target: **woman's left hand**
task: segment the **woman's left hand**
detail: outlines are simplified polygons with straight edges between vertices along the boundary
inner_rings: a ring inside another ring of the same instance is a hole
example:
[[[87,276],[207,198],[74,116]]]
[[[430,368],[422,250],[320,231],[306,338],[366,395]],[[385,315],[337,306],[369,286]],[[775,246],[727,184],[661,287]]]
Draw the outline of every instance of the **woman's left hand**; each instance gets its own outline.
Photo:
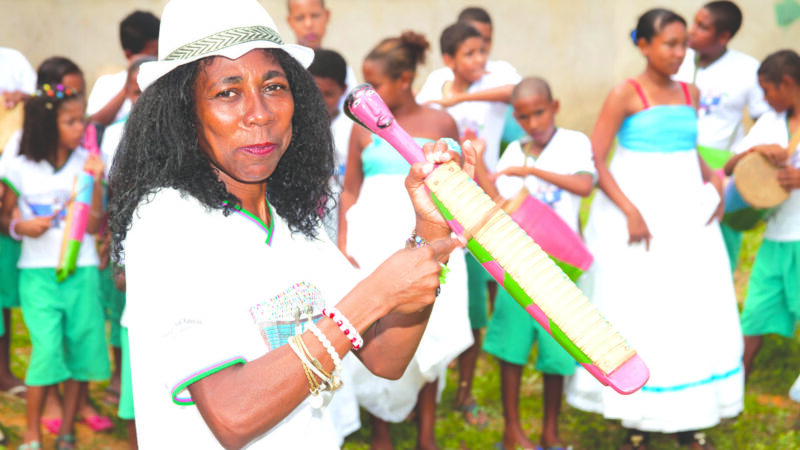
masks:
[[[459,155],[455,152],[449,150],[446,141],[440,140],[435,143],[427,143],[422,147],[426,157],[426,162],[413,164],[405,183],[416,212],[416,230],[417,234],[429,241],[445,238],[450,235],[451,230],[433,202],[424,184],[424,180],[434,169],[436,165],[452,161],[459,161]],[[463,158],[462,169],[472,178],[476,159],[476,153],[471,143],[467,140],[462,147]]]

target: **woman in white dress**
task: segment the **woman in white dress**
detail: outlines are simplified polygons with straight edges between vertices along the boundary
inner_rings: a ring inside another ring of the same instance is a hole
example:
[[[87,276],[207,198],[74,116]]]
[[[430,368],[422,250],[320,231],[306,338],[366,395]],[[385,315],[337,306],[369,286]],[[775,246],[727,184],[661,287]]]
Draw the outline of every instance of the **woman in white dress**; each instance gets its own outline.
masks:
[[[742,338],[732,280],[718,222],[720,181],[698,156],[695,147],[697,132],[697,88],[671,80],[684,57],[687,37],[685,20],[669,10],[651,9],[640,18],[633,40],[648,61],[643,73],[616,86],[607,97],[591,137],[601,190],[594,200],[584,235],[596,262],[581,281],[581,288],[639,353],[651,371],[650,380],[640,391],[626,397],[603,387],[585,371],[578,371],[568,389],[567,401],[577,408],[603,414],[606,418],[619,419],[630,432],[624,448],[645,448],[649,432],[678,433],[679,441],[694,448],[710,448],[705,435],[696,431],[717,425],[721,418],[736,416],[743,408]],[[609,166],[606,161],[615,136],[618,144]]]

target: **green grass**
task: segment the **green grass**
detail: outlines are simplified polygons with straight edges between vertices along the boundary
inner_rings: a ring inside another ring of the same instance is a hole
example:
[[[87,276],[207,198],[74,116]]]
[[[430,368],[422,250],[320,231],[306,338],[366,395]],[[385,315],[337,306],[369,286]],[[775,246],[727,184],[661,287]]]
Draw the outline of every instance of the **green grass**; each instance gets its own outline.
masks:
[[[787,395],[789,387],[800,372],[800,335],[790,340],[768,335],[755,363],[756,367],[746,390],[745,411],[736,419],[718,426],[708,432],[718,449],[800,449],[800,405],[789,400]],[[460,414],[451,408],[457,384],[457,370],[449,370],[446,387],[437,411],[436,433],[439,446],[445,449],[490,449],[502,439],[503,424],[498,366],[491,356],[483,354],[478,361],[473,395],[489,417],[489,424],[483,431],[466,426]],[[560,419],[560,429],[563,440],[579,449],[616,449],[625,435],[618,422],[606,421],[602,417],[573,409],[565,404]],[[542,376],[528,363],[523,373],[521,411],[523,425],[534,441],[538,440],[542,416]],[[114,415],[115,411],[107,406],[99,404],[104,413],[114,416],[116,426],[111,434],[92,434],[84,429],[78,429],[82,449],[124,448],[125,427]],[[0,419],[13,443],[18,443],[24,428],[24,402],[0,396]],[[746,288],[746,281],[761,239],[762,228],[746,233],[736,277],[737,293],[741,304]],[[30,354],[30,342],[18,311],[13,312],[12,368],[16,374],[23,376]],[[409,421],[392,425],[393,442],[398,449],[415,448],[416,422]],[[370,429],[368,417],[362,414],[362,428],[347,438],[344,449],[368,449],[370,440]],[[680,448],[673,437],[668,435],[654,435],[649,448],[655,450]],[[104,383],[92,384],[92,397],[99,400],[105,387]]]

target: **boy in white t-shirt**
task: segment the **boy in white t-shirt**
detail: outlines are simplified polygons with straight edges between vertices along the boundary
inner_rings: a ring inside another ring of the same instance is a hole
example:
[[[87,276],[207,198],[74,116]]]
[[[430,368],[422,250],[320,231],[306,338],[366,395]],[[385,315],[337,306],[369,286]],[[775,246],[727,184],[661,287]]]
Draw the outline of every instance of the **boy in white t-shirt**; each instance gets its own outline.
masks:
[[[800,133],[800,56],[792,50],[782,50],[767,57],[758,70],[758,79],[765,93],[765,98],[773,109],[761,116],[737,148],[738,154],[731,158],[725,166],[726,173],[730,174],[743,156],[748,153],[759,152],[781,169],[777,174],[779,184],[790,193],[788,199],[784,201],[768,219],[763,241],[756,257],[750,276],[747,295],[741,317],[741,323],[745,346],[743,359],[746,378],[752,371],[753,362],[761,346],[764,334],[773,333],[791,338],[794,334],[800,315],[800,148],[793,137]]]
[[[484,161],[488,169],[493,173],[499,156],[499,146],[509,99],[514,86],[521,78],[509,64],[501,61],[495,62],[490,66],[487,62],[488,51],[482,34],[473,26],[464,22],[459,22],[446,28],[442,33],[440,40],[443,61],[450,73],[439,71],[432,73],[427,79],[417,96],[417,103],[435,104],[444,107],[456,121],[461,135],[473,134],[485,141]]]
[[[714,1],[704,5],[697,13],[689,32],[689,49],[675,79],[696,84],[700,92],[700,104],[698,110],[698,151],[712,169],[720,169],[731,156],[732,152],[744,135],[742,121],[745,108],[754,120],[769,109],[764,99],[764,95],[758,84],[756,73],[759,63],[755,58],[727,47],[742,24],[742,13],[736,5],[729,1]],[[741,244],[741,233],[730,228],[723,221],[721,228],[728,252],[732,272],[736,268]]]
[[[524,188],[532,195],[549,206],[578,234],[578,215],[581,199],[591,193],[596,173],[594,165],[591,144],[587,136],[580,132],[555,127],[555,116],[559,108],[559,102],[553,98],[548,84],[541,78],[525,78],[514,89],[511,98],[515,118],[526,133],[525,137],[509,145],[497,165],[496,186],[488,185],[484,188],[491,197],[513,198]],[[544,419],[539,444],[542,448],[563,447],[558,432],[558,419],[563,392],[564,376],[574,374],[575,361],[533,318],[526,314],[505,290],[500,288],[484,342],[484,350],[499,359],[505,424],[503,440],[503,448],[532,448],[536,447],[523,430],[519,415],[519,397],[522,369],[528,360],[533,344],[538,341],[538,352],[536,368],[544,374]]]
[[[97,79],[88,98],[87,111],[89,121],[106,126],[127,116],[132,105],[126,96],[127,69],[116,73],[102,76]],[[124,54],[129,66],[136,60],[143,56],[157,56],[160,20],[150,12],[136,11],[127,16],[120,24],[120,40]]]

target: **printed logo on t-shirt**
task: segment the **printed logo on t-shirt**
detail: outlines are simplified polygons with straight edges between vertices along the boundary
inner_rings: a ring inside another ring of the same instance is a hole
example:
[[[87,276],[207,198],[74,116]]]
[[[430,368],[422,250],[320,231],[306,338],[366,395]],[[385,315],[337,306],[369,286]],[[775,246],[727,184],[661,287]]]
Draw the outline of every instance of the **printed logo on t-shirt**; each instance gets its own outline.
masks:
[[[547,204],[550,208],[554,208],[554,205],[558,203],[562,198],[563,190],[555,185],[546,182],[540,181],[537,184],[535,192],[531,192],[532,195],[541,201]]]
[[[306,325],[309,320],[317,321],[322,317],[321,312],[325,304],[320,290],[312,284],[307,282],[298,282],[266,301],[250,307],[249,311],[269,351],[286,344],[291,336],[302,333],[306,329]]]
[[[58,229],[60,220],[66,219],[66,206],[69,193],[65,192],[64,195],[46,196],[23,196],[20,201],[28,207],[34,216],[39,217],[54,217],[50,225]]]
[[[701,93],[699,101],[698,115],[703,116],[712,114],[713,110],[721,104],[723,99],[728,95],[715,89],[709,89],[702,92]]]

